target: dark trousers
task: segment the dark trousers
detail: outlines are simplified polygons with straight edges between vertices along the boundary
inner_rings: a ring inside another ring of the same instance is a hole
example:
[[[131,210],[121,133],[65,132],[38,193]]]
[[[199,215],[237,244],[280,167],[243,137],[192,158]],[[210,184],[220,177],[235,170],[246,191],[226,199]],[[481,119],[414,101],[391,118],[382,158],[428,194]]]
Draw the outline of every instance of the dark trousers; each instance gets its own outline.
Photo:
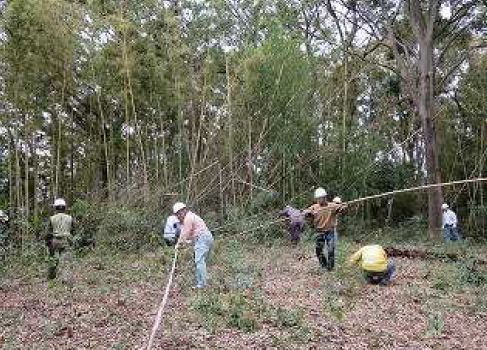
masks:
[[[49,256],[48,257],[48,279],[53,279],[57,277],[59,264],[61,255],[66,249],[66,244],[63,240],[59,240],[54,238],[46,242],[47,247]]]
[[[334,230],[330,230],[323,232],[318,232],[316,239],[316,255],[322,268],[326,268],[329,271],[333,270],[335,263],[335,249],[336,245],[335,234]],[[327,249],[327,256],[325,256],[324,251],[325,245]]]
[[[368,284],[378,284],[385,285],[389,284],[396,269],[394,261],[390,258],[388,262],[387,270],[383,272],[364,271],[364,276]]]
[[[289,228],[290,238],[293,243],[296,244],[300,241],[301,236],[304,229],[304,223],[300,222],[296,222],[298,223],[291,223],[289,224]]]

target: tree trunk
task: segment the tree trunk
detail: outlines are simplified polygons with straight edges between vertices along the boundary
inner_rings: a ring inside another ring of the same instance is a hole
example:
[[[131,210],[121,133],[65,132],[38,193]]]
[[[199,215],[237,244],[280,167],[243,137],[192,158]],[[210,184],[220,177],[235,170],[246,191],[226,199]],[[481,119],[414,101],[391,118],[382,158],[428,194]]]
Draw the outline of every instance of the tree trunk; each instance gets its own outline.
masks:
[[[344,51],[344,77],[343,75],[344,84],[343,88],[344,90],[343,99],[342,120],[341,139],[342,143],[341,158],[340,167],[341,165],[341,180],[343,184],[344,182],[346,163],[346,130],[348,111],[348,95],[349,87],[348,83],[349,79],[348,60],[348,55],[346,51]]]
[[[424,134],[426,167],[428,184],[440,183],[441,181],[435,123],[433,119],[434,115],[434,78],[433,55],[433,42],[430,40],[420,40],[420,58],[419,62],[420,80],[420,87],[417,102],[418,110],[422,124]],[[441,211],[441,205],[443,200],[441,187],[433,187],[428,190],[428,234],[431,239],[438,239],[442,224]]]
[[[427,11],[423,10],[424,7],[419,0],[409,0],[406,4],[411,27],[416,37],[419,48],[419,58],[417,62],[417,69],[420,76],[415,75],[409,80],[413,81],[419,78],[418,89],[418,93],[412,92],[421,121],[424,135],[423,137],[424,141],[427,182],[429,184],[441,182],[436,134],[436,130],[434,122],[434,106],[435,100],[434,83],[435,72],[434,61],[434,31],[436,19],[439,11],[439,0],[429,0],[427,4]],[[443,200],[441,187],[433,187],[428,190],[428,234],[431,239],[438,239],[442,224],[441,205]]]

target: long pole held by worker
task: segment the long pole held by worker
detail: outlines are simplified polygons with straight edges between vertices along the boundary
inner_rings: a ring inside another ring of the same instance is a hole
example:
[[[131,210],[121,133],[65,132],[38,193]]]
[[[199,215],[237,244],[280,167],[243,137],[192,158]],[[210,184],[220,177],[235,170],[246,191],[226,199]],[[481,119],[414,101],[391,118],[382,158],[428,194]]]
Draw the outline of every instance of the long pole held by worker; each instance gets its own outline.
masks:
[[[178,252],[180,243],[178,242],[175,247],[174,251],[174,255],[171,269],[163,298],[160,304],[153,326],[147,347],[147,350],[151,350],[153,346],[154,340],[158,330],[161,324],[163,313],[169,297],[170,290],[172,285],[175,272],[176,264],[178,256]]]
[[[440,187],[453,186],[451,185],[470,183],[487,181],[487,178],[477,178],[448,182],[432,184],[414,187],[405,189],[386,192],[380,194],[368,196],[360,198],[346,202],[348,204],[352,204],[368,200],[380,198],[402,193],[411,192],[432,188],[436,187]]]

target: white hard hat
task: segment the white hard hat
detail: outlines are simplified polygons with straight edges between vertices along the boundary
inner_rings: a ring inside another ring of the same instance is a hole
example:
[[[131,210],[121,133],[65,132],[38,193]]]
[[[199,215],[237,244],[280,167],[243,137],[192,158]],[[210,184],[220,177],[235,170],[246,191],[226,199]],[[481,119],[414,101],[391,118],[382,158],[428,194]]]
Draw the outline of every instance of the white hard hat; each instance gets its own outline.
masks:
[[[445,210],[449,208],[449,205],[445,203],[443,203],[441,208],[443,209],[441,210]]]
[[[317,188],[314,193],[314,198],[317,199],[322,198],[327,196],[327,194],[326,190],[320,187],[321,188]]]
[[[54,203],[54,207],[66,207],[66,201],[62,198],[58,198],[56,199],[55,199]]]
[[[185,204],[181,202],[178,202],[173,205],[173,213],[176,214],[181,210],[187,207],[186,204]]]
[[[342,202],[341,198],[337,196],[338,197],[333,198],[332,202],[336,203],[337,204],[341,204]]]

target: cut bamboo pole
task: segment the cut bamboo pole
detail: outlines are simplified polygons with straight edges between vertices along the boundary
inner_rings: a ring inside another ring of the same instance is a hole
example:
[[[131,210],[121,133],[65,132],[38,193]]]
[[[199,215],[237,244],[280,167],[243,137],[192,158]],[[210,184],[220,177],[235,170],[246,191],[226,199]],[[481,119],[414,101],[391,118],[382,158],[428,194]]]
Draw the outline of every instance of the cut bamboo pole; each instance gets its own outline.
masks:
[[[460,184],[473,183],[487,181],[487,178],[477,178],[448,182],[432,184],[414,187],[405,189],[386,192],[380,194],[368,196],[360,198],[346,202],[346,204],[352,204],[373,199],[375,199],[407,192],[412,192],[432,188],[439,187],[443,187]]]

